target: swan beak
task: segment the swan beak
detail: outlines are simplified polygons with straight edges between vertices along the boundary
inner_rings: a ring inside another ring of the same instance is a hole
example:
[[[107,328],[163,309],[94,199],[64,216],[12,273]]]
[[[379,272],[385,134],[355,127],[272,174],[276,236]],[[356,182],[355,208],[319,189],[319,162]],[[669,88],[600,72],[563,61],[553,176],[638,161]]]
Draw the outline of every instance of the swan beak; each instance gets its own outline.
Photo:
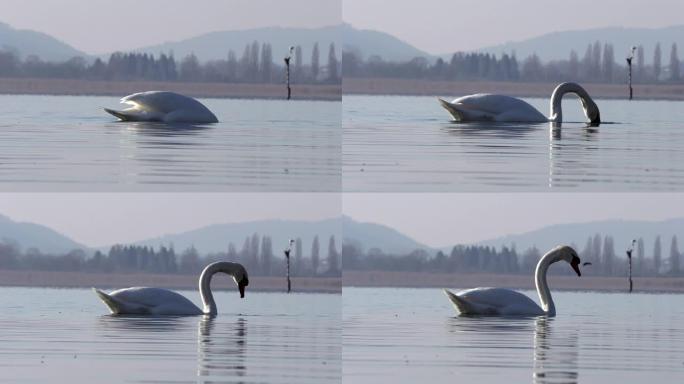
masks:
[[[241,298],[244,298],[245,288],[249,283],[248,279],[245,275],[238,283],[238,286]]]

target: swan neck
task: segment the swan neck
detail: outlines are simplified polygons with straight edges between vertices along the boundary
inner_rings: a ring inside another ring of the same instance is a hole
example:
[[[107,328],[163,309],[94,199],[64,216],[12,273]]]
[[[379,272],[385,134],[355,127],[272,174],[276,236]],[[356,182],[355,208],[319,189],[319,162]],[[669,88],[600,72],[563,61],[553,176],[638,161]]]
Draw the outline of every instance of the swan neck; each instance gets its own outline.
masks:
[[[213,316],[217,314],[217,308],[211,289],[211,282],[213,275],[219,272],[225,273],[234,277],[238,268],[237,264],[228,262],[216,262],[207,266],[201,273],[199,281],[199,289],[203,305],[203,310],[204,314]]]
[[[535,275],[535,283],[541,306],[545,313],[550,316],[555,316],[555,306],[548,286],[546,277],[549,266],[554,262],[557,261],[555,252],[552,250],[541,258],[536,266]]]
[[[550,111],[549,122],[560,123],[562,122],[562,99],[565,94],[570,93],[576,94],[580,99],[586,116],[591,119],[588,112],[588,107],[596,108],[593,100],[585,89],[578,84],[574,83],[562,83],[555,88],[552,94],[550,102]]]

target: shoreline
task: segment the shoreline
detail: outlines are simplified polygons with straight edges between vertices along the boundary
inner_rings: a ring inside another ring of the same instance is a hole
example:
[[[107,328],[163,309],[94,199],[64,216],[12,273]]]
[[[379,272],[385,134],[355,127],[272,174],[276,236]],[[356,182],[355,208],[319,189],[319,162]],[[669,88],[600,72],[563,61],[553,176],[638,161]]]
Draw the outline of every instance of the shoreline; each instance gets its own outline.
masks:
[[[137,286],[149,286],[172,289],[197,289],[198,276],[192,275],[184,275],[133,273],[129,274],[119,273],[103,273],[52,271],[0,270],[0,286],[7,287],[79,288],[88,288],[95,287],[105,289],[119,288]],[[292,293],[341,293],[341,279],[326,277],[292,277]],[[284,277],[271,277],[255,276],[249,278],[250,282],[247,290],[266,292],[286,292],[286,281]],[[232,290],[236,289],[235,285],[230,278],[216,277],[212,282],[213,288]]]
[[[548,98],[558,83],[526,83],[522,82],[470,81],[450,81],[380,78],[344,78],[342,88],[342,95],[376,95],[409,96],[445,96],[454,97],[478,93],[490,93],[503,94],[518,97],[537,97]],[[633,84],[634,100],[657,100],[684,101],[684,84]],[[582,84],[593,98],[617,99],[627,99],[628,88],[626,84],[611,84],[588,83]]]
[[[181,93],[192,97],[201,98],[269,99],[285,99],[286,92],[284,84],[215,83],[160,82],[148,81],[109,81],[70,79],[5,78],[0,78],[0,94],[15,95],[51,95],[74,96],[111,96],[122,97],[133,93],[151,90],[170,91]],[[337,84],[292,84],[292,100],[341,101],[341,87]]]
[[[463,289],[487,286],[535,290],[533,275],[515,275],[476,273],[467,274],[445,273],[367,271],[344,271],[342,287],[377,287],[400,288],[444,288]],[[570,276],[548,275],[549,285],[555,290],[615,291],[628,293],[628,282],[627,277],[582,276],[583,277]],[[633,277],[634,292],[653,292],[684,293],[684,277]]]

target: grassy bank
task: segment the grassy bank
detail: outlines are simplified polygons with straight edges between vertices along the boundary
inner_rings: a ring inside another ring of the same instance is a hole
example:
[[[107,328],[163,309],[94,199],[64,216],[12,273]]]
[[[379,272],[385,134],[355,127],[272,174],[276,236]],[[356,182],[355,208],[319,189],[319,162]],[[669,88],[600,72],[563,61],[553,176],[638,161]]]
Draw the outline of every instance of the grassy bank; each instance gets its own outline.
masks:
[[[485,82],[436,81],[405,79],[370,78],[345,78],[342,87],[343,94],[386,95],[444,96],[457,96],[478,93],[495,93],[521,97],[540,97],[549,98],[557,83]],[[634,84],[634,99],[684,100],[684,84]],[[583,85],[593,98],[627,98],[628,89],[626,84],[596,84],[588,83]]]
[[[179,289],[197,289],[199,275],[135,274],[71,272],[53,271],[28,271],[0,270],[0,286],[47,287],[72,288],[85,288],[96,287],[106,289],[136,286],[146,286]],[[292,282],[292,288],[294,292],[313,292],[336,293],[341,292],[341,278],[305,277],[293,277]],[[248,290],[259,291],[286,291],[286,281],[284,277],[267,277],[251,276]],[[216,289],[225,289],[232,290],[236,289],[235,283],[228,277],[224,275],[216,275],[212,282],[212,287]]]
[[[521,289],[535,289],[533,276],[524,275],[476,274],[452,274],[412,272],[354,271],[344,271],[343,286],[370,287],[422,287],[445,288],[502,287]],[[628,291],[628,281],[626,277],[613,277],[589,276],[585,275],[581,277],[571,276],[548,276],[549,286],[553,289],[612,291]],[[634,277],[634,290],[645,292],[671,292],[684,293],[684,278],[655,277]]]
[[[172,91],[195,97],[226,98],[247,98],[284,99],[286,94],[285,84],[246,84],[216,83],[195,83],[134,81],[129,82],[119,81],[99,81],[64,79],[0,78],[0,94],[59,95],[93,95],[122,97],[129,94],[144,91],[155,90]],[[314,85],[310,84],[298,85],[294,84],[292,88],[292,99],[319,100],[341,100],[340,85]]]

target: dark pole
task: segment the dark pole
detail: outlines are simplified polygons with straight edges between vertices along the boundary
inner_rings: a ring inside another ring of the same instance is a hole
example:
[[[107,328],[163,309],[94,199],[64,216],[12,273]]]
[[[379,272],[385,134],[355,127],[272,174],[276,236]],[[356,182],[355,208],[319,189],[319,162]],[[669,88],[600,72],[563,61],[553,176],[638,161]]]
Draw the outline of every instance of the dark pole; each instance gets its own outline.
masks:
[[[632,47],[631,49],[630,56],[626,58],[627,63],[628,67],[628,76],[629,96],[629,100],[633,100],[632,74],[632,63],[636,47]]]
[[[286,74],[287,94],[287,100],[291,100],[290,74],[290,63],[294,47],[290,47],[288,55],[284,58],[285,65],[286,67]]]
[[[626,252],[628,258],[629,270],[629,276],[628,274],[629,282],[629,292],[631,293],[633,289],[632,272],[632,254],[636,240],[633,240],[630,247]]]
[[[290,240],[289,243],[288,248],[285,249],[284,252],[286,259],[286,270],[287,288],[287,292],[290,293],[291,291],[290,267],[290,256],[292,244],[294,243],[294,240]]]

